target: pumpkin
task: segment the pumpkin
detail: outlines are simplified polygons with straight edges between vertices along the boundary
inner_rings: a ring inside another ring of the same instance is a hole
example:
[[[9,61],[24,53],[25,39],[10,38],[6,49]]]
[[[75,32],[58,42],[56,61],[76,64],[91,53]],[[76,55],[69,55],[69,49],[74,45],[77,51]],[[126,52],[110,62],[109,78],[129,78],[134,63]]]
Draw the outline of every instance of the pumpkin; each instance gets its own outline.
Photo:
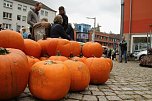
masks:
[[[0,47],[8,48],[12,48],[19,49],[23,51],[24,51],[24,40],[21,34],[17,32],[10,30],[4,30],[0,31]]]
[[[74,56],[76,57],[72,57],[71,60],[78,61],[82,62],[86,64],[86,59],[88,58],[84,57],[80,57]]]
[[[30,39],[24,39],[25,49],[25,53],[30,56],[37,57],[37,58],[40,57],[41,51],[41,47],[39,43]]]
[[[22,92],[23,93],[27,85],[28,81],[29,74],[30,70],[28,65],[28,61],[26,56],[21,50],[8,48],[4,49],[5,48],[0,48],[0,88],[1,86],[0,93],[0,100],[8,100],[15,97],[19,96]]]
[[[88,42],[84,44],[82,48],[82,52],[85,57],[98,57],[98,58],[102,56],[103,52],[103,50],[102,45],[96,42]]]
[[[46,60],[48,61],[42,61],[38,62],[33,65],[32,70],[30,74],[29,83],[29,88],[32,95],[40,99],[45,100],[58,100],[64,97],[68,92],[70,88],[71,79],[69,70],[68,69],[63,63],[59,62],[50,61]]]
[[[87,60],[86,58],[87,65],[89,69],[90,73],[90,83],[93,84],[102,84],[106,82],[109,78],[110,72],[110,67],[108,65],[108,61],[107,63],[106,59],[102,58],[88,58]]]
[[[46,38],[48,39],[41,39],[37,41],[40,45],[41,47],[41,56],[45,56],[47,54],[47,50],[45,49],[49,46],[48,45],[50,38]]]
[[[40,57],[39,60],[44,61],[44,60],[48,60],[48,57]]]
[[[78,42],[74,41],[70,41],[70,55],[75,56],[79,56],[81,51],[81,46]]]
[[[106,58],[107,61],[110,65],[110,71],[111,71],[113,67],[113,63],[111,59],[110,58]]]
[[[28,61],[30,69],[32,68],[32,67],[35,63],[40,61],[40,60],[32,56],[27,56]]]
[[[87,64],[85,64],[82,62],[70,60],[65,61],[64,63],[68,68],[70,70],[71,76],[71,83],[70,90],[73,91],[80,91],[85,90],[85,88],[89,85],[90,81],[90,75],[89,70],[86,65]]]
[[[48,60],[60,61],[64,62],[64,61],[68,60],[68,58],[64,56],[52,56],[48,58],[50,59]]]

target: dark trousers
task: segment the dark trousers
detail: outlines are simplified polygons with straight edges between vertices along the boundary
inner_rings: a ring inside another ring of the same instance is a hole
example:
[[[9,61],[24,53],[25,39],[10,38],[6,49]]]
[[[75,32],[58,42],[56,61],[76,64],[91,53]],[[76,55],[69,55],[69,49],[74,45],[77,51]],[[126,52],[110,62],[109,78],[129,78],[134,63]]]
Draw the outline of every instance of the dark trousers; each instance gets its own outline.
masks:
[[[127,52],[128,51],[125,50],[121,51],[119,58],[120,58],[120,62],[122,62],[122,56],[124,56],[125,63],[127,63]]]

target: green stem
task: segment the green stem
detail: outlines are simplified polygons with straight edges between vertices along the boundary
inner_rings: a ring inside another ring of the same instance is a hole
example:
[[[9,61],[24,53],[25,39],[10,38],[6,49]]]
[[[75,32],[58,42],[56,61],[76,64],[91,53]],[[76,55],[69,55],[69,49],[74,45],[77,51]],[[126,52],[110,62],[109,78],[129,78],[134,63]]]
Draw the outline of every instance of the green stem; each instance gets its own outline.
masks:
[[[5,48],[0,47],[0,55],[5,55],[11,53]]]

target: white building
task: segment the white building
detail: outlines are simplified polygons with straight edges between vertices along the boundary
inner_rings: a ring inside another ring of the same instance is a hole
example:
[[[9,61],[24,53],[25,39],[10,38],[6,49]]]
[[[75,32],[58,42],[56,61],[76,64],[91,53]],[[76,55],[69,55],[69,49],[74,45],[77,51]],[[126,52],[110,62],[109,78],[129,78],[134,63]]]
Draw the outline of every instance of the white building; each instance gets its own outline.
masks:
[[[28,12],[32,6],[33,9],[34,7],[34,6],[36,2],[37,1],[31,0],[0,0],[0,23],[2,28],[7,29],[11,29],[17,31],[21,29],[23,27],[29,27],[29,24],[27,24],[27,16]],[[47,18],[50,23],[52,23],[54,18],[56,15],[56,11],[51,9],[52,8],[50,8],[43,4],[43,6],[41,10],[39,11],[40,17],[41,18]]]

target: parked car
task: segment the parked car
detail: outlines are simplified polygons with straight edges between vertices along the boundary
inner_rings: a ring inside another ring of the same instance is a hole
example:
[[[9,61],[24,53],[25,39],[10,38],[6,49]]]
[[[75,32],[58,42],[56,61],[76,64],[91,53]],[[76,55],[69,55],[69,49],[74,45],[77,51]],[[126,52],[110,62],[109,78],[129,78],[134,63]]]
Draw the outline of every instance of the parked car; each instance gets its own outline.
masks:
[[[134,53],[133,55],[135,58],[135,60],[140,60],[144,57],[142,56],[146,56],[147,54],[147,50],[143,50],[145,51],[141,51],[137,53]]]

